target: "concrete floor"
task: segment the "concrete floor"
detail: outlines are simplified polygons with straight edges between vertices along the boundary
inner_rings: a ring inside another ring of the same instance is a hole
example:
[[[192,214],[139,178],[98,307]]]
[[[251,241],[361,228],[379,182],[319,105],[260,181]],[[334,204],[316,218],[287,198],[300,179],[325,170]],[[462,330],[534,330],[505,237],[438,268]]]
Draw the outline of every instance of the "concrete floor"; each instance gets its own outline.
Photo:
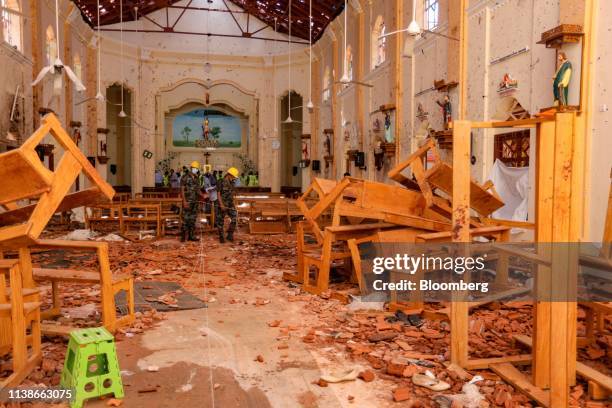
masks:
[[[290,302],[278,293],[278,288],[245,284],[214,290],[217,301],[210,303],[208,309],[168,312],[167,318],[157,327],[118,343],[118,351],[126,395],[122,406],[127,407],[311,407],[383,407],[390,404],[390,388],[381,379],[369,384],[359,380],[322,387],[314,384],[322,374],[355,367],[355,363],[343,360],[334,350],[310,350],[301,339],[309,322],[316,323],[316,317],[305,314],[302,302]],[[279,338],[280,329],[269,327],[267,322],[281,320],[283,325],[294,325],[301,328]],[[237,297],[244,299],[264,298],[273,300],[269,304],[258,306],[243,303],[231,304],[230,300]],[[104,407],[104,401],[94,401],[87,406]],[[280,282],[280,275],[266,278]],[[157,367],[159,371],[149,372],[149,367]],[[263,356],[263,362],[255,361],[258,355]],[[289,347],[279,349],[279,344],[285,344]]]

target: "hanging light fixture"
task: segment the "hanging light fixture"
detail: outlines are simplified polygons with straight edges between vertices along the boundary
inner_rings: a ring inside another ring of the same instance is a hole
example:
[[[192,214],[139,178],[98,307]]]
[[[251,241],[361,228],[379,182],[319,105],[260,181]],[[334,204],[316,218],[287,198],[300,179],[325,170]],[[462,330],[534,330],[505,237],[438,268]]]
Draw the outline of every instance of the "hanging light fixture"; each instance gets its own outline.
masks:
[[[312,0],[310,0],[309,5],[309,46],[310,50],[309,53],[309,100],[307,104],[307,108],[310,112],[314,109],[314,105],[312,101],[312,27],[313,23],[312,14]]]
[[[292,80],[291,82],[292,76],[292,61],[291,52],[292,38],[291,34],[292,24],[292,2],[293,1],[289,0],[289,40],[288,44],[289,50],[289,70],[288,79],[289,83],[288,92],[288,118],[282,123],[289,124],[294,122],[291,116],[291,96]]]
[[[121,64],[121,110],[118,115],[118,117],[126,119],[127,115],[124,110],[124,79],[125,81],[124,72],[124,48],[123,25],[123,0],[120,0],[120,42]]]
[[[277,51],[277,17],[274,17],[274,30],[275,34],[274,37],[273,54],[272,59],[273,71],[272,75],[273,81],[273,89],[274,109],[273,107],[274,113],[274,136],[276,136],[278,132],[278,110],[276,106],[277,96],[276,71],[276,63],[275,59]]]
[[[206,15],[206,31],[209,33],[206,38],[206,61],[204,65],[204,71],[207,75],[208,74],[212,71],[212,65],[210,62],[209,56],[210,42],[210,36],[209,17],[209,13],[211,12],[207,12]]]
[[[97,57],[97,93],[95,97],[98,101],[104,101],[105,99],[101,91],[101,46],[100,23],[100,2],[101,1],[97,0],[97,39],[98,45],[97,43],[98,48]]]

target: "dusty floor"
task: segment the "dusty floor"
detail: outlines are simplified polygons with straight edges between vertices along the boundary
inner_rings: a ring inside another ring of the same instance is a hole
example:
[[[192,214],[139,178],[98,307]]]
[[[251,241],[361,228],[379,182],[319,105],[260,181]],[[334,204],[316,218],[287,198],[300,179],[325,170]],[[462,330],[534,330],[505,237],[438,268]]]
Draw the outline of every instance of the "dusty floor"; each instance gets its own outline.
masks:
[[[241,233],[234,244],[220,245],[212,234],[204,234],[201,242],[181,244],[173,238],[145,243],[114,242],[110,244],[112,271],[133,274],[138,281],[158,280],[179,282],[183,287],[208,303],[208,309],[139,314],[135,325],[116,334],[118,352],[125,390],[124,407],[382,407],[439,407],[432,399],[435,393],[412,384],[410,377],[414,372],[430,370],[453,386],[446,394],[458,394],[467,380],[462,373],[447,369],[442,363],[448,356],[448,323],[429,321],[418,327],[386,320],[388,314],[371,311],[355,311],[335,299],[351,284],[334,284],[332,292],[319,297],[301,292],[300,286],[282,281],[282,272],[295,270],[295,239],[294,235],[256,236]],[[530,333],[530,304],[516,302],[508,305],[493,304],[474,311],[470,326],[470,344],[474,357],[489,357],[526,352],[512,342],[512,333]],[[483,400],[475,407],[533,407],[529,400],[489,371],[469,372],[469,377],[479,374],[486,378],[478,384]],[[44,339],[45,358],[42,367],[30,375],[28,383],[58,384],[66,346],[62,339]],[[96,302],[100,288],[71,286],[64,293],[64,303],[73,316],[83,312],[84,305]],[[580,352],[601,368],[610,369],[610,347],[612,336],[607,333],[597,344]],[[318,380],[324,375],[352,369],[373,374],[373,382],[358,379],[337,384],[327,384]],[[586,407],[586,387],[579,383],[572,391],[572,407]],[[77,255],[61,261],[92,266],[92,260]],[[89,402],[86,406],[107,407],[110,399]],[[47,262],[53,257],[45,253],[35,256],[35,262]],[[90,325],[98,315],[94,314],[76,322]],[[398,389],[406,396],[403,402],[393,402]],[[427,367],[409,362],[416,360],[425,362]],[[593,408],[607,407],[606,403],[596,403]]]

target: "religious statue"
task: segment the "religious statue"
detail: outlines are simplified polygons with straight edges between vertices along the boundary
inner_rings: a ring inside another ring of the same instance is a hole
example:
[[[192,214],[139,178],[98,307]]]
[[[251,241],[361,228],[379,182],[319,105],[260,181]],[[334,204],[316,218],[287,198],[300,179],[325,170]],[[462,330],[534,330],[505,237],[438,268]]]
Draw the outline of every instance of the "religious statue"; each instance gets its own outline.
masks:
[[[79,145],[81,140],[81,136],[80,129],[76,127],[75,126],[73,133],[73,140],[78,147]]]
[[[444,126],[445,130],[449,130],[449,125],[452,121],[452,108],[449,96],[445,94],[443,101],[436,101],[436,102],[442,109],[443,116],[444,122]]]
[[[376,170],[380,171],[383,167],[384,163],[384,150],[382,144],[383,144],[383,140],[378,135],[374,143],[374,152],[375,166]]]
[[[387,143],[393,143],[394,141],[394,135],[391,126],[392,122],[391,121],[391,116],[390,111],[386,111],[385,114],[384,128],[385,130],[385,139]]]
[[[326,134],[326,138],[324,142],[324,147],[326,154],[326,156],[331,156],[331,142],[329,134]]]
[[[568,103],[568,91],[572,73],[572,66],[564,52],[560,51],[558,53],[558,61],[559,65],[553,80],[554,106],[566,106]]]
[[[209,140],[210,129],[209,125],[209,121],[208,117],[205,117],[204,122],[202,127],[203,131],[203,136],[204,140]]]
[[[308,140],[303,140],[302,143],[302,160],[310,160],[309,155],[309,144]]]

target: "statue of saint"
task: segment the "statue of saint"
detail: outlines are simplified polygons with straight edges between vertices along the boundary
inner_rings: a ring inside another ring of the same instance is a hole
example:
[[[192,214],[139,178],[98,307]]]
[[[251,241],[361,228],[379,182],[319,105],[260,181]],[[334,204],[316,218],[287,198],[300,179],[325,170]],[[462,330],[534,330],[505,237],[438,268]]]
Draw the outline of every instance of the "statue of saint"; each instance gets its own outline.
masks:
[[[572,66],[564,52],[560,51],[558,53],[558,68],[553,80],[554,106],[566,106],[568,102],[568,89],[572,74]]]
[[[385,139],[387,143],[392,143],[394,142],[394,138],[395,136],[391,127],[392,122],[391,121],[391,115],[389,111],[386,111],[385,114],[384,128],[385,130]]]
[[[205,117],[203,127],[203,134],[204,140],[209,140],[210,129],[209,125],[209,121],[208,117]]]
[[[326,156],[331,156],[331,142],[329,134],[326,134],[326,138],[324,142],[324,147],[326,154]]]
[[[442,109],[443,116],[444,122],[444,126],[445,130],[449,130],[449,125],[452,121],[452,108],[449,96],[445,94],[443,101],[436,101],[436,102]]]

